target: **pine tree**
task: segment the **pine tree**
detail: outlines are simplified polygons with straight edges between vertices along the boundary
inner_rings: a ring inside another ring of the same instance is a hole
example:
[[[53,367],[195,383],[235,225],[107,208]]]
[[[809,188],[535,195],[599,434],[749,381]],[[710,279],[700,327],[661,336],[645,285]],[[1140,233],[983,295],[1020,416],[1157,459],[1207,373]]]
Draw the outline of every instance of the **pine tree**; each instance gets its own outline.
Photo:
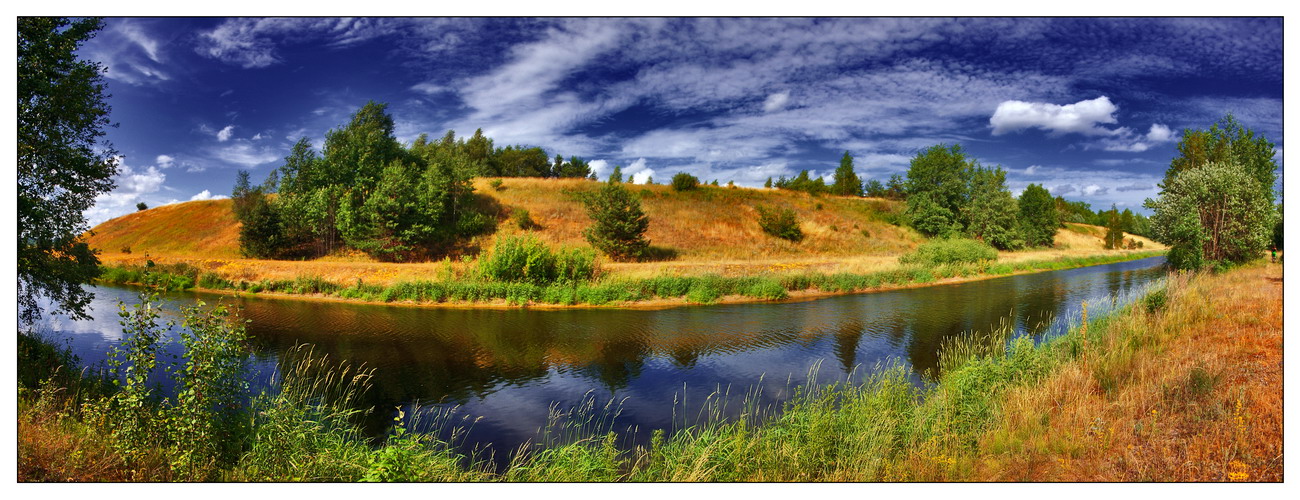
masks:
[[[617,261],[630,261],[642,259],[648,250],[649,243],[644,236],[649,224],[648,216],[643,212],[639,199],[619,183],[608,183],[584,200],[592,225],[584,231],[584,236],[591,245]]]

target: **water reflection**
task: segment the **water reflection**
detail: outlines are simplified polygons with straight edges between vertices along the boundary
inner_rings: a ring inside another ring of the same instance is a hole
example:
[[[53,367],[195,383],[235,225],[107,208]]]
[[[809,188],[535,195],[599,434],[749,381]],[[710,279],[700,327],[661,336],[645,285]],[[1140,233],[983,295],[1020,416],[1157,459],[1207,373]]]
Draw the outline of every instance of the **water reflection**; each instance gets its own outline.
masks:
[[[1160,276],[1162,257],[1139,261],[941,286],[791,303],[745,304],[653,310],[499,310],[420,308],[253,298],[233,298],[186,293],[168,294],[167,301],[186,305],[199,298],[231,304],[249,321],[257,383],[263,383],[293,345],[314,343],[316,352],[376,369],[373,385],[364,402],[380,410],[365,425],[377,434],[391,421],[391,409],[416,403],[460,406],[460,413],[483,417],[468,434],[466,446],[492,442],[496,450],[509,450],[537,436],[552,404],[564,407],[578,404],[584,396],[625,399],[617,428],[669,428],[709,393],[730,387],[733,395],[755,386],[764,404],[779,404],[796,384],[837,380],[893,358],[902,360],[919,376],[936,371],[942,340],[969,331],[988,331],[1007,319],[1020,331],[1038,335],[1046,330],[1045,318],[1070,314],[1082,300],[1131,289]],[[99,286],[92,308],[93,321],[48,320],[47,329],[66,335],[83,360],[94,363],[120,338],[115,301],[135,302],[135,290]],[[809,376],[809,368],[820,361],[819,371]]]

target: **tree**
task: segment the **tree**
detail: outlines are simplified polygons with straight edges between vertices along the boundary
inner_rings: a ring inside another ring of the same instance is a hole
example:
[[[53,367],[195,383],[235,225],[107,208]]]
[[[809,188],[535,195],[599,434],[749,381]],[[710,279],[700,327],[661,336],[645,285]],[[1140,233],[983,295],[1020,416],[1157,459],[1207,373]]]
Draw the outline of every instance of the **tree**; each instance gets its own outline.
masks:
[[[1038,184],[1029,184],[1019,198],[1020,219],[1026,244],[1030,246],[1053,246],[1056,233],[1061,224],[1055,201],[1047,189]]]
[[[630,261],[644,258],[649,247],[649,243],[644,236],[649,224],[649,218],[643,211],[639,200],[627,189],[618,183],[607,183],[596,192],[587,196],[584,201],[592,224],[584,232],[584,236],[591,245],[617,261]]]
[[[281,221],[280,212],[260,190],[256,188],[244,195],[245,206],[241,221],[239,241],[241,252],[246,256],[256,258],[278,258],[286,245],[281,228]]]
[[[849,152],[845,151],[839,166],[835,171],[833,177],[833,182],[830,188],[832,194],[844,196],[862,196],[862,183],[854,171],[853,158]]]
[[[1211,162],[1238,166],[1253,178],[1268,199],[1272,201],[1277,168],[1274,145],[1264,137],[1245,127],[1230,114],[1228,114],[1208,130],[1185,130],[1178,146],[1179,155],[1172,160],[1163,184],[1167,184],[1180,173]]]
[[[764,184],[764,188],[772,188],[773,186],[773,182],[771,176],[770,178],[769,176]]]
[[[614,184],[623,182],[623,176],[621,166],[616,165],[608,178],[608,183]]]
[[[887,195],[888,198],[898,200],[902,200],[907,198],[906,185],[903,176],[896,174],[890,175],[890,177],[886,185]]]
[[[149,208],[148,207],[144,202],[140,202],[138,203],[137,203],[136,207],[138,211],[143,211]]]
[[[919,153],[911,161],[904,186],[905,193],[908,197],[908,212],[914,222],[914,227],[928,236],[939,235],[942,228],[952,228],[959,232],[965,229],[956,217],[969,200],[969,179],[974,162],[967,159],[959,145],[948,147],[941,144],[929,148]]]
[[[19,17],[18,22],[17,94],[18,246],[18,301],[20,325],[31,326],[42,315],[36,299],[43,296],[51,300],[59,312],[74,318],[86,318],[85,309],[94,295],[81,286],[99,275],[98,259],[81,237],[89,228],[83,212],[94,205],[96,196],[113,189],[118,165],[117,152],[105,141],[101,141],[109,122],[103,74],[107,69],[99,63],[78,58],[75,50],[103,27],[100,19],[85,19],[74,22],[61,18]]]
[[[1105,226],[1107,230],[1104,237],[1104,249],[1123,249],[1124,234],[1122,228],[1122,218],[1114,205],[1112,205],[1112,209],[1106,212],[1106,222]]]
[[[1019,249],[1024,243],[1018,219],[1019,210],[1016,200],[1011,195],[1005,184],[1005,171],[1000,168],[988,168],[977,167],[971,170],[970,202],[960,210],[962,224],[970,236],[1002,250]]]
[[[1155,211],[1151,219],[1156,238],[1172,247],[1168,257],[1170,265],[1179,269],[1193,269],[1219,261],[1239,263],[1258,257],[1270,243],[1277,217],[1277,213],[1270,199],[1258,188],[1257,179],[1246,169],[1239,165],[1209,162],[1178,173],[1163,189],[1158,200],[1147,200],[1144,206]]]
[[[864,183],[864,194],[869,197],[886,198],[889,194],[884,185],[878,180],[872,179]]]

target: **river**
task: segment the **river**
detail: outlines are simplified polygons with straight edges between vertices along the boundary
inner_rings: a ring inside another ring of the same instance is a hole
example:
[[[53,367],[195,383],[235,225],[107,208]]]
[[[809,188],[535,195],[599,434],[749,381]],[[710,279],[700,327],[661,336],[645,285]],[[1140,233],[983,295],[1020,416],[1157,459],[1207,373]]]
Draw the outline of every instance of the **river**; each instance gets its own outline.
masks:
[[[247,321],[252,350],[249,376],[255,391],[266,388],[287,350],[300,343],[314,344],[316,352],[376,369],[373,384],[364,401],[377,411],[363,423],[372,436],[381,434],[400,406],[408,416],[420,411],[448,413],[457,421],[475,422],[460,435],[459,447],[495,450],[498,461],[522,444],[536,442],[551,413],[590,403],[600,407],[613,400],[618,411],[603,422],[631,443],[645,443],[651,430],[690,424],[707,396],[715,392],[729,393],[734,401],[748,393],[762,405],[779,405],[796,385],[861,378],[883,363],[895,361],[909,367],[918,385],[935,373],[940,341],[964,332],[990,330],[1010,320],[1018,332],[1042,337],[1061,328],[1048,320],[1076,315],[1082,301],[1105,302],[1104,298],[1136,289],[1163,276],[1163,256],[1141,260],[947,285],[830,297],[810,301],[677,307],[659,310],[579,309],[564,310],[428,308],[228,296],[195,292],[168,293],[161,297],[170,310],[199,301],[232,305]],[[98,286],[89,311],[94,320],[76,321],[47,314],[39,329],[69,344],[85,365],[102,366],[108,351],[122,340],[117,303],[136,304],[138,288]],[[171,342],[166,352],[180,354],[179,344]],[[726,412],[740,411],[737,401]]]

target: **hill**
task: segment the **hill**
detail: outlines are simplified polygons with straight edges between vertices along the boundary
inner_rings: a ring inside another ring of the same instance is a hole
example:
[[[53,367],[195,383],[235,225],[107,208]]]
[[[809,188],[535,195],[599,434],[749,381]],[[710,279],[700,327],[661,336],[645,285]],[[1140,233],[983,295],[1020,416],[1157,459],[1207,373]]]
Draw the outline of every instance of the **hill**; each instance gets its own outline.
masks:
[[[891,215],[903,209],[899,202],[879,199],[811,195],[783,190],[703,186],[695,191],[677,192],[664,185],[627,185],[640,198],[651,223],[647,235],[652,245],[671,257],[654,263],[604,263],[608,271],[627,276],[715,273],[740,276],[765,271],[873,272],[895,265],[898,257],[926,240],[911,229],[890,224]],[[491,246],[496,237],[526,232],[511,222],[512,214],[525,209],[538,227],[526,231],[554,246],[588,246],[581,234],[589,220],[580,201],[582,193],[597,190],[603,183],[570,179],[504,178],[497,189],[491,185],[493,179],[474,180],[481,204],[500,221],[496,232],[470,241],[450,263],[390,264],[376,262],[359,253],[342,253],[307,262],[242,259],[238,246],[239,225],[231,211],[231,200],[194,201],[159,207],[118,217],[94,228],[87,241],[101,252],[101,259],[108,264],[142,264],[146,258],[159,262],[188,262],[233,278],[284,279],[308,273],[337,281],[358,279],[381,282],[428,277],[445,265],[464,267],[459,258]],[[1003,253],[1002,260],[1016,261],[1102,253],[1101,228],[1073,224],[1057,233],[1057,248]],[[764,234],[757,224],[757,206],[794,209],[806,238],[796,244]],[[1146,250],[1163,248],[1148,239],[1129,236],[1143,243]]]

